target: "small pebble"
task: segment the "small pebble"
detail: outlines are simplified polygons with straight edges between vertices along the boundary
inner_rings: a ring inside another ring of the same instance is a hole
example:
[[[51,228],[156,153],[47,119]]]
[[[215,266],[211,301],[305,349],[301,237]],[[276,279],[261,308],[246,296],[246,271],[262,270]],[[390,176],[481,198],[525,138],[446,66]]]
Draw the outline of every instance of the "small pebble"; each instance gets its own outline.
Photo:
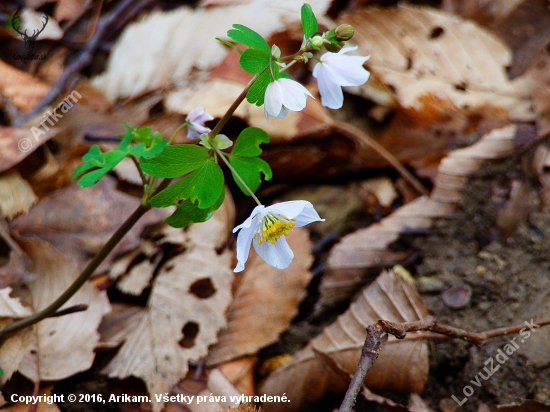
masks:
[[[462,284],[452,287],[441,294],[442,299],[446,306],[455,309],[459,309],[465,307],[469,304],[471,298],[472,292],[471,288],[467,285]]]
[[[422,277],[417,280],[417,288],[420,293],[424,293],[439,292],[445,290],[446,286],[443,281],[436,277]]]

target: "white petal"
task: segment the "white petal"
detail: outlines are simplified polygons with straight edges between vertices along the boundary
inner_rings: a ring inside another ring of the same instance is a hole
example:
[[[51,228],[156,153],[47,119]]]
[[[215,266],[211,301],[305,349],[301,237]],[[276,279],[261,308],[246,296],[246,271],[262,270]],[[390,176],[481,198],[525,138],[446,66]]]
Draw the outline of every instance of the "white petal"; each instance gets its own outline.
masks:
[[[248,259],[250,246],[255,232],[258,228],[264,206],[257,206],[253,211],[250,217],[249,217],[240,225],[233,229],[233,233],[240,229],[237,239],[237,265],[234,270],[235,273],[244,270],[244,265]]]
[[[283,92],[283,105],[287,108],[294,111],[299,111],[303,110],[306,105],[307,96],[313,97],[309,91],[305,87],[299,83],[290,79],[282,78],[277,81],[280,85]]]
[[[334,109],[338,109],[342,107],[343,103],[343,93],[340,86],[336,83],[332,81],[331,74],[329,69],[321,66],[318,70],[317,76],[319,91],[321,95],[322,99],[322,105],[329,108]]]
[[[272,212],[281,214],[289,219],[293,219],[301,213],[305,207],[313,207],[311,203],[307,201],[299,200],[297,201],[289,201],[285,202],[277,203],[273,205],[266,207],[265,214]]]
[[[302,227],[308,224],[318,221],[325,221],[325,219],[320,218],[320,217],[312,205],[305,207],[301,213],[295,219],[295,227]]]
[[[289,109],[283,106],[280,113],[275,117],[282,119],[283,118],[285,118],[289,111]]]
[[[235,273],[240,272],[245,268],[245,264],[248,259],[250,247],[254,234],[254,228],[241,229],[238,235],[237,242],[237,259],[238,263],[234,270]]]
[[[242,224],[237,226],[233,229],[233,233],[237,232],[238,230],[243,229],[250,228],[253,222],[255,222],[257,226],[259,220],[260,220],[265,213],[263,213],[264,209],[266,209],[264,205],[259,205],[254,208],[251,214]]]
[[[266,241],[259,245],[255,240],[253,243],[255,250],[264,261],[271,266],[275,267],[278,269],[284,269],[289,266],[293,259],[294,255],[284,236],[282,236],[274,245]]]
[[[264,110],[270,115],[276,117],[280,114],[283,105],[282,98],[282,91],[280,85],[275,81],[269,84],[266,89],[264,100]]]

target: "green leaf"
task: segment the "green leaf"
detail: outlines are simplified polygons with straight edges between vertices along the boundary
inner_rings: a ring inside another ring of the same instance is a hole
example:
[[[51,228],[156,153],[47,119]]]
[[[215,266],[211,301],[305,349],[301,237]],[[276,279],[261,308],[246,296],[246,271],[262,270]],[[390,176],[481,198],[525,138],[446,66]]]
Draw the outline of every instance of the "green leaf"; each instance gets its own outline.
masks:
[[[308,4],[304,4],[301,9],[301,14],[302,26],[305,38],[308,39],[311,34],[318,32],[318,23],[310,5]]]
[[[270,70],[267,70],[261,74],[252,85],[247,93],[246,97],[248,102],[252,104],[255,104],[259,107],[263,105],[267,86],[273,81]],[[279,69],[276,63],[272,61],[272,68],[275,79],[277,79],[281,76],[279,74]]]
[[[150,200],[150,204],[154,207],[166,207],[174,205],[179,205],[181,201],[189,200],[194,203],[197,203],[198,208],[202,209],[206,209],[215,204],[218,199],[223,188],[224,179],[222,170],[212,159],[208,159],[202,166],[185,177],[176,183],[170,186],[156,195]]]
[[[232,166],[244,181],[250,189],[254,192],[258,189],[261,184],[261,173],[263,173],[265,180],[270,180],[272,177],[272,172],[268,163],[257,157],[230,157],[230,163]],[[234,176],[234,180],[245,194],[249,195],[248,191],[244,188],[239,179]]]
[[[165,147],[161,153],[154,157],[147,159],[143,159],[141,163],[141,169],[148,174],[156,177],[171,178],[178,177],[193,171],[199,168],[207,162],[210,154],[206,148],[194,145],[185,144]]]
[[[176,228],[182,228],[187,226],[192,223],[197,223],[207,221],[212,216],[214,211],[220,207],[225,197],[225,191],[222,190],[220,197],[212,207],[205,209],[201,209],[194,203],[190,201],[186,201],[178,207],[176,211],[164,221],[169,225]]]
[[[262,149],[259,147],[261,143],[269,143],[269,135],[261,129],[254,127],[248,127],[242,131],[236,141],[233,149],[230,155],[230,163],[236,171],[253,192],[257,190],[261,183],[261,174],[265,175],[265,180],[271,180],[272,173],[268,163],[257,157],[262,153]],[[238,185],[245,194],[249,194],[237,177],[233,176]]]
[[[251,48],[261,50],[269,54],[270,54],[271,50],[264,38],[254,31],[247,27],[242,25],[234,24],[232,29],[227,32],[228,37],[234,41],[245,45]]]
[[[241,50],[233,44],[229,42],[224,40],[217,37],[215,39],[221,43],[222,44],[226,46],[234,49],[240,54],[242,54],[244,52]]]
[[[247,72],[253,74],[258,74],[260,73],[269,66],[269,61],[270,55],[262,51],[254,49],[248,49],[243,52],[240,58],[239,62],[242,68]]]
[[[103,154],[98,145],[93,145],[83,157],[84,163],[77,168],[73,176],[73,181],[82,175],[77,185],[83,187],[88,187],[93,185],[114,168],[128,155],[138,158],[147,158],[161,153],[168,143],[159,132],[152,134],[152,127],[146,127],[134,128],[125,124],[127,131],[125,135],[121,135],[122,139],[118,147]]]
[[[241,132],[236,141],[230,156],[235,157],[254,157],[258,156],[262,153],[262,149],[258,146],[262,143],[269,143],[270,139],[269,135],[261,129],[256,127],[248,127]]]
[[[98,169],[89,172],[80,178],[78,185],[81,187],[89,187],[94,185],[104,176],[115,167],[119,162],[123,160],[126,155],[126,152],[117,148],[107,153],[101,153],[101,149],[96,146],[92,146],[87,154],[83,156],[84,164],[79,166],[75,172],[73,179],[90,170],[97,167]]]

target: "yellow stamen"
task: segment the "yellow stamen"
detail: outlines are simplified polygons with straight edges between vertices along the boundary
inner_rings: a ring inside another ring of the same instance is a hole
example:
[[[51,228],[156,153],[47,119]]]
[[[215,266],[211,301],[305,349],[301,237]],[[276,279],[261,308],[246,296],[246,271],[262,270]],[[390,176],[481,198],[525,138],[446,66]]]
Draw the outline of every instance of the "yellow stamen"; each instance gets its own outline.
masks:
[[[264,217],[260,229],[255,233],[254,238],[258,238],[258,244],[262,244],[264,240],[274,245],[281,236],[287,236],[292,228],[295,226],[295,219],[289,219],[285,216],[270,213]]]

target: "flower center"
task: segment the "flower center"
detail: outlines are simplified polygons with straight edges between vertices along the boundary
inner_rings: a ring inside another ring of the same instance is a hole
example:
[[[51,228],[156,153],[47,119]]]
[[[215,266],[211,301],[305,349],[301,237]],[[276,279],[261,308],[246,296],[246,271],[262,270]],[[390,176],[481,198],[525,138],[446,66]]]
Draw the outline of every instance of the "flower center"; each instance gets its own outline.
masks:
[[[255,233],[254,238],[258,238],[258,244],[262,244],[264,240],[274,245],[281,236],[287,236],[289,232],[295,225],[295,219],[290,219],[285,216],[278,214],[269,213],[264,217],[258,232]]]

